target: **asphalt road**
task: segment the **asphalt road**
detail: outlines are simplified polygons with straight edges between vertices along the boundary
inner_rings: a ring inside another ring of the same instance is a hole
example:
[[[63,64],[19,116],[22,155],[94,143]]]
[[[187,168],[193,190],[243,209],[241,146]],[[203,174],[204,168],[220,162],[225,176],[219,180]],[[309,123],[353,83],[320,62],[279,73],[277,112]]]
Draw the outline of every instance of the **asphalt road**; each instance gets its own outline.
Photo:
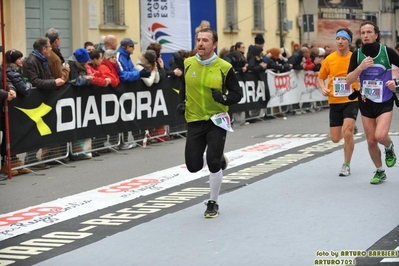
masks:
[[[107,153],[90,160],[69,162],[66,166],[60,165],[38,172],[43,175],[27,174],[0,182],[0,222],[8,222],[8,227],[0,227],[0,265],[213,265],[328,265],[333,261],[339,265],[399,265],[397,258],[399,213],[397,205],[399,180],[397,166],[387,169],[388,180],[377,186],[369,185],[374,169],[368,154],[361,121],[356,122],[360,131],[356,136],[356,147],[351,166],[353,174],[349,177],[338,177],[342,159],[342,143],[334,144],[328,140],[328,109],[319,112],[259,121],[234,128],[235,132],[227,135],[226,151],[231,161],[226,171],[219,201],[221,213],[217,219],[203,219],[204,202],[209,195],[206,169],[197,174],[190,174],[184,168],[184,139],[174,139],[118,153]],[[399,116],[394,115],[390,135],[399,148]]]

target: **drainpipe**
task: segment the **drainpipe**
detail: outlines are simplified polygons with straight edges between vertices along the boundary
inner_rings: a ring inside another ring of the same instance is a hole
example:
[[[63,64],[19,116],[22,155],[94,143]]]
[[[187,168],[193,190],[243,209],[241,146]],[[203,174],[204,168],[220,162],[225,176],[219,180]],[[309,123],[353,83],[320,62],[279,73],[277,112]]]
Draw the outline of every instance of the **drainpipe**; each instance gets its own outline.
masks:
[[[298,43],[300,46],[301,47],[302,42],[302,38],[303,22],[303,16],[302,14],[304,13],[303,9],[301,10],[302,0],[299,0],[299,8],[300,14],[298,14],[302,16],[301,21],[302,19],[302,26],[300,27],[299,34],[299,39]]]
[[[284,47],[284,34],[283,19],[283,4],[284,0],[279,0],[279,24],[280,40],[280,47]]]
[[[391,2],[392,11],[390,12],[392,12],[392,16],[393,16],[391,28],[392,30],[392,43],[393,49],[396,45],[397,40],[396,42],[397,37],[396,30],[396,4]]]
[[[380,6],[378,14],[379,14],[378,21],[378,26],[380,29],[381,25],[381,21],[382,9],[382,0],[380,0]]]

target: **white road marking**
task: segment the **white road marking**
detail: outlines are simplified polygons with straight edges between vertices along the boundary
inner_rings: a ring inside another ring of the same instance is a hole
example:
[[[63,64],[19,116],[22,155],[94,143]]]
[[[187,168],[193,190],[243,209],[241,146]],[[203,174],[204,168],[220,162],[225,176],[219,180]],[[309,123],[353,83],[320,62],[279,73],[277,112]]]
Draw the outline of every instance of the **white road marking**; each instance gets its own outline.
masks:
[[[186,170],[185,165],[180,165],[171,168],[130,179],[96,189],[69,196],[35,206],[26,208],[21,210],[0,215],[0,241],[61,222],[95,211],[119,204],[139,197],[148,195],[194,180],[210,175],[207,168],[195,173],[190,173]],[[236,167],[251,162],[282,152],[304,145],[325,139],[321,137],[315,138],[281,138],[271,140],[226,153],[229,160],[228,168]]]

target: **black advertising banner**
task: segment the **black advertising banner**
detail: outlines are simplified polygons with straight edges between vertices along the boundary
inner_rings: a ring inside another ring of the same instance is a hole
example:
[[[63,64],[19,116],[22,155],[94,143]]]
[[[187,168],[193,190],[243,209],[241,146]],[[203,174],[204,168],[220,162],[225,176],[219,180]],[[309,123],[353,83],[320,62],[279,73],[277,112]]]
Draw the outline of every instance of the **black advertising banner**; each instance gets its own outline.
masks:
[[[34,89],[29,96],[22,99],[17,98],[9,103],[11,151],[18,153],[56,144],[60,144],[76,140],[93,137],[101,137],[106,135],[164,125],[174,121],[170,113],[174,113],[178,95],[172,88],[172,82],[157,84],[149,88],[141,82],[122,83],[116,88],[109,87],[105,88],[92,86],[75,87],[70,85],[63,86],[57,90],[48,90]]]
[[[267,82],[267,73],[259,73],[259,74],[251,72],[251,73],[240,74],[236,74],[236,76],[243,93],[243,97],[239,103],[235,105],[230,106],[229,113],[233,113],[259,109],[266,108],[268,102],[270,98],[270,95]]]
[[[169,78],[158,84],[148,87],[141,81],[121,83],[117,88],[89,86],[76,87],[71,85],[65,85],[56,90],[33,89],[28,97],[23,98],[19,97],[9,102],[9,123],[10,127],[11,151],[16,154],[45,147],[93,137],[102,137],[108,134],[116,134],[121,132],[134,131],[165,125],[185,124],[184,117],[177,114],[176,109],[178,101],[178,90],[180,83],[180,78]],[[266,99],[267,82],[263,82],[256,74],[247,74],[243,75],[236,74],[244,95],[240,103],[231,107],[231,112],[238,112],[257,109],[266,108],[268,99]]]

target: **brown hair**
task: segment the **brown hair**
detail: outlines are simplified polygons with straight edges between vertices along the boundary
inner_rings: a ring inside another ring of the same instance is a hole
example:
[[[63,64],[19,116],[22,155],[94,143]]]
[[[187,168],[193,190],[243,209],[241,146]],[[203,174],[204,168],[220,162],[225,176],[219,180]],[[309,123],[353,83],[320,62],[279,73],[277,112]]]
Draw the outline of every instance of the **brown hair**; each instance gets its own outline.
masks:
[[[371,21],[364,21],[362,24],[361,22],[360,29],[364,26],[367,25],[372,25],[374,28],[375,33],[378,34],[378,38],[377,36],[376,41],[378,43],[380,43],[380,32],[379,28],[376,24]]]
[[[93,50],[89,52],[90,59],[99,59],[101,54],[102,54],[102,51],[100,50]]]
[[[280,57],[280,48],[272,48],[268,50],[267,53],[270,53],[272,57],[272,58],[277,59],[281,58]]]
[[[141,54],[140,57],[141,64],[147,69],[149,69],[155,66],[157,57],[156,58],[156,54],[154,50],[147,50]]]
[[[319,48],[317,47],[312,47],[310,50],[310,55],[314,57],[318,57],[319,55]]]
[[[147,50],[151,50],[155,51],[157,58],[159,58],[161,54],[161,50],[162,48],[161,44],[157,43],[158,42],[152,42],[154,43],[150,43],[147,48]]]
[[[23,57],[23,53],[18,50],[12,49],[13,50],[8,50],[5,55],[5,59],[7,64],[11,63],[15,63],[15,61]]]

